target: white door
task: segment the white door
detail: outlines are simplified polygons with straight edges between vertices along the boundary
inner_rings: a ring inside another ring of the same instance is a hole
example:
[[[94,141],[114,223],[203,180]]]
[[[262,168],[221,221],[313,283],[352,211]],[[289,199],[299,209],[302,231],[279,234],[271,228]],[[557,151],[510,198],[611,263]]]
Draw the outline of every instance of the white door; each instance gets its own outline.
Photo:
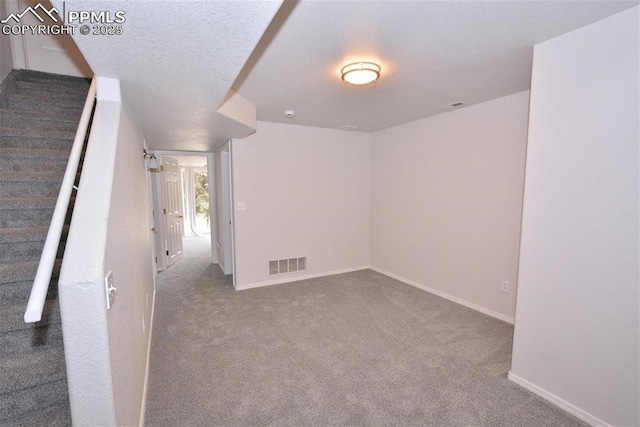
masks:
[[[183,256],[183,208],[182,193],[181,172],[176,159],[162,155],[162,183],[164,204],[163,211],[165,227],[165,243],[167,262],[167,266],[171,266]]]
[[[84,77],[91,77],[93,73],[70,35],[66,34],[53,35],[33,34],[28,30],[23,36],[11,36],[12,42],[15,46],[14,53],[25,56],[14,59],[16,68],[21,68],[52,73]],[[21,0],[17,2],[7,2],[7,12],[20,13],[29,7],[33,8],[45,22],[41,22],[31,13],[24,14],[20,20],[19,25],[56,25],[62,22],[62,10],[57,14],[52,10],[52,6],[49,0]],[[44,11],[50,11],[50,15]],[[52,17],[58,21],[54,22]]]

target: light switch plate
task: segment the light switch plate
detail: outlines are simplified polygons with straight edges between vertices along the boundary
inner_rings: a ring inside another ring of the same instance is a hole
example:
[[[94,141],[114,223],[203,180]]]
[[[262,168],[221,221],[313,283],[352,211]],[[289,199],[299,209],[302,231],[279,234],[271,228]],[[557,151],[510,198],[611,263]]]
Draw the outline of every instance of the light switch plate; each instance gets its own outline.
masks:
[[[238,202],[237,207],[239,211],[243,211],[247,209],[247,207],[246,202]]]

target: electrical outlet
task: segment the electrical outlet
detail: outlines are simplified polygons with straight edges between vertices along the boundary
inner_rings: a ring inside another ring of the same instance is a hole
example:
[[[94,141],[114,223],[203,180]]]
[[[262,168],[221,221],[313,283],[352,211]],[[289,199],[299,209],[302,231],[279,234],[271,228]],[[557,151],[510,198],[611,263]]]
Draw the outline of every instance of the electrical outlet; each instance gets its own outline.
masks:
[[[509,292],[509,281],[505,280],[502,280],[501,285],[501,290],[504,292]]]
[[[333,250],[332,248],[328,248],[328,256],[332,256],[333,254]]]

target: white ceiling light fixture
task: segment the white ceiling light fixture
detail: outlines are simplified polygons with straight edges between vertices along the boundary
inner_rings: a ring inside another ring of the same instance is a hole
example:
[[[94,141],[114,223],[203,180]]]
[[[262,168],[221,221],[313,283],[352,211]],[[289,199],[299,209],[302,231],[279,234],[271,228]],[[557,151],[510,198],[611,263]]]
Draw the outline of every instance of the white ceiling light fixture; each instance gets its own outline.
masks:
[[[379,65],[371,62],[357,62],[346,65],[342,68],[341,73],[343,81],[352,85],[361,86],[376,82],[380,76],[381,68]]]

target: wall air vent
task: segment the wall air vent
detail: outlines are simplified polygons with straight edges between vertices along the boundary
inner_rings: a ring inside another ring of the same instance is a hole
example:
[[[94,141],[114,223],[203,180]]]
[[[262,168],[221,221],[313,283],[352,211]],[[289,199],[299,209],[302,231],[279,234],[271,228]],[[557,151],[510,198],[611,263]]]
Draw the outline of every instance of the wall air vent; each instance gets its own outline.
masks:
[[[339,127],[338,130],[351,130],[351,131],[359,129],[358,128],[358,126],[352,125],[343,125]]]
[[[280,260],[273,260],[268,262],[269,268],[269,275],[298,272],[299,271],[305,271],[307,268],[307,261],[306,257],[299,257],[297,258],[292,258]]]

